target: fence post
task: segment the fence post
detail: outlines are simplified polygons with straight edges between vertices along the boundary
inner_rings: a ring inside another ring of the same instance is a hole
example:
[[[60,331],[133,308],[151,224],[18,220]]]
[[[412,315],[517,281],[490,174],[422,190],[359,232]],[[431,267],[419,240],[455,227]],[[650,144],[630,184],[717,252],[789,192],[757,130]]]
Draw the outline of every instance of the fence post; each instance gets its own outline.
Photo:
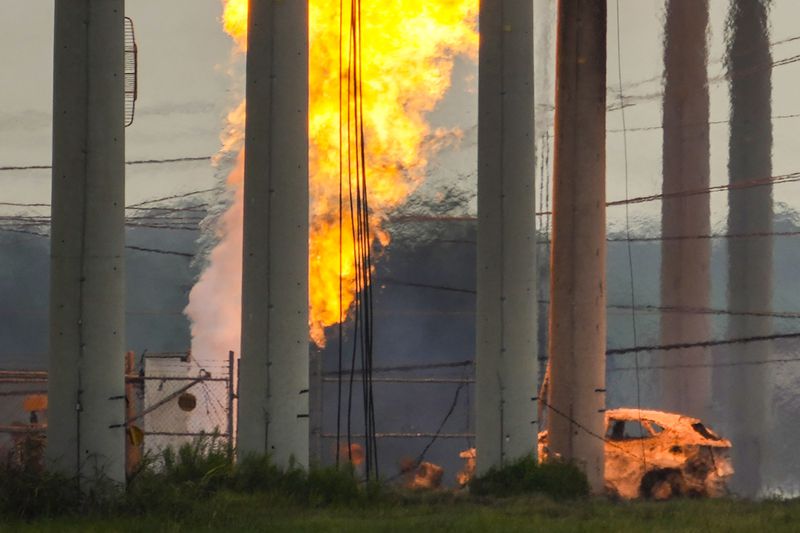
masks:
[[[310,447],[309,451],[310,459],[310,463],[319,465],[322,464],[323,459],[322,438],[321,440],[323,417],[323,386],[322,363],[322,353],[319,348],[315,347],[310,350],[309,383],[309,440]]]
[[[144,383],[140,381],[136,368],[134,351],[127,351],[125,358],[125,393],[126,399],[125,418],[126,422],[125,427],[126,434],[125,439],[125,458],[126,474],[129,478],[138,468],[141,463],[143,454],[143,441],[141,438],[141,433],[136,431],[132,425],[127,423],[137,417],[139,400],[136,389]]]
[[[235,379],[235,359],[233,350],[228,352],[228,395],[227,418],[228,449],[230,458],[233,459],[234,445],[234,401],[236,397],[236,392],[234,387]]]

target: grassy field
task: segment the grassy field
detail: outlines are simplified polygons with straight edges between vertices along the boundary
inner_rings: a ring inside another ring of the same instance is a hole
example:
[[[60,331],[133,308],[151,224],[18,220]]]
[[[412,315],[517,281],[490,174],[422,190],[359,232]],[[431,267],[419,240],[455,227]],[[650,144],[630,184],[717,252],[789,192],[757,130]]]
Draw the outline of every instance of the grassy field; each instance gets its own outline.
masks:
[[[249,456],[234,464],[227,448],[201,441],[151,458],[129,481],[126,490],[99,477],[79,490],[75,479],[44,471],[36,461],[0,464],[0,532],[105,532],[240,531],[314,532],[451,531],[462,533],[478,531],[617,532],[708,531],[800,531],[800,501],[691,500],[618,502],[589,496],[587,479],[574,464],[555,462],[540,464],[526,457],[473,479],[468,490],[412,491],[384,484],[359,482],[352,468],[313,467],[309,470],[276,467],[267,456]]]
[[[169,512],[108,516],[100,514],[20,521],[7,521],[0,525],[0,531],[43,532],[79,531],[84,532],[259,531],[323,532],[329,531],[366,532],[399,531],[453,531],[462,532],[485,531],[612,532],[707,531],[800,531],[800,502],[753,502],[730,500],[694,500],[622,503],[603,500],[554,501],[544,497],[520,497],[508,499],[480,499],[448,494],[411,496],[393,501],[359,505],[315,507],[293,503],[258,494],[242,494],[223,491],[204,501]]]

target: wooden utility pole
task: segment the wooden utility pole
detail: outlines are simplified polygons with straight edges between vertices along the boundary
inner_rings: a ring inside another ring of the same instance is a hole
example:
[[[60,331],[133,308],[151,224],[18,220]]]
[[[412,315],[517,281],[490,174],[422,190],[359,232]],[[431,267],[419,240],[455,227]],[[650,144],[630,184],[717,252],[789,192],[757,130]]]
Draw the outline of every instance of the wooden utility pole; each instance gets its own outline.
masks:
[[[550,380],[547,418],[551,453],[574,462],[584,469],[593,492],[602,493],[604,486],[604,440],[606,313],[605,117],[606,113],[606,26],[607,8],[605,0],[560,0],[558,9],[552,250],[551,255],[551,285],[549,334]]]

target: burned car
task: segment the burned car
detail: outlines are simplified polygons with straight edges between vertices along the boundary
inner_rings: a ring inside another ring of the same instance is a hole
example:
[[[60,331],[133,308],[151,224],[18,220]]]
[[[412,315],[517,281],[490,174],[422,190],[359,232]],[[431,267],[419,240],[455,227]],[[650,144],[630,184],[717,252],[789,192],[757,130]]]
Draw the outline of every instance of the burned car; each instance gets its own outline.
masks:
[[[733,473],[729,453],[732,443],[716,434],[698,419],[678,414],[658,411],[623,408],[606,411],[605,457],[605,487],[609,495],[626,499],[642,498],[665,499],[677,496],[700,496],[717,497],[726,494],[728,480]],[[464,470],[457,474],[458,485],[464,487],[474,474],[476,451],[472,448],[459,454],[465,461]],[[538,434],[539,459],[545,461],[552,455],[548,448],[548,434],[546,430]]]
[[[716,434],[698,419],[674,413],[626,408],[619,408],[606,411],[605,460],[605,482],[607,493],[626,499],[639,497],[666,499],[675,496],[723,496],[727,490],[727,482],[733,472],[729,455],[731,443]],[[539,432],[539,457],[545,461],[549,455],[547,447],[547,430]]]

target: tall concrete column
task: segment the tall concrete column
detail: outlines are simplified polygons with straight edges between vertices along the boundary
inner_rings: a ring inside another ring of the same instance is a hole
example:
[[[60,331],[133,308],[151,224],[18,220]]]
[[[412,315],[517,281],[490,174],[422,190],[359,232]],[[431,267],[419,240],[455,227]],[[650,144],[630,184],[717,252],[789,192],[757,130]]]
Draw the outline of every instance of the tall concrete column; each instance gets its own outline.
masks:
[[[729,181],[734,184],[771,176],[772,127],[771,120],[771,55],[768,30],[768,0],[737,0],[732,2],[728,23],[727,67],[730,79],[730,100]],[[727,434],[733,443],[732,453],[736,472],[732,489],[745,496],[755,496],[761,486],[761,468],[765,455],[761,449],[769,435],[765,422],[768,418],[766,370],[764,365],[746,365],[721,369],[715,376],[720,405],[727,413]],[[772,309],[772,237],[728,239],[728,309],[740,312],[769,313]],[[732,234],[760,233],[769,234],[773,227],[772,187],[766,186],[729,191],[728,231]],[[735,337],[767,335],[772,334],[772,322],[769,316],[733,315],[728,317],[728,336]],[[750,361],[768,358],[772,344],[766,343],[734,345],[719,355],[721,362]]]
[[[59,472],[93,480],[101,476],[124,483],[125,433],[121,425],[125,415],[124,360],[125,353],[124,216],[125,169],[124,130],[124,0],[60,0],[55,3],[52,203],[49,359],[47,457],[49,466]]]
[[[663,108],[663,194],[667,195],[689,190],[701,190],[709,187],[709,106],[706,33],[708,24],[708,0],[670,0],[667,6],[664,54],[665,82]],[[707,239],[679,239],[686,236],[707,235],[711,232],[709,194],[684,197],[665,198],[662,203],[662,234],[666,239],[661,242],[661,306],[673,308],[710,308],[710,269],[711,241]],[[662,408],[706,419],[711,399],[711,369],[706,365],[710,362],[708,348],[691,348],[667,355],[669,362],[679,368],[661,370]],[[661,339],[663,344],[689,343],[707,340],[711,336],[709,315],[675,309],[663,311],[661,317]]]
[[[605,118],[606,114],[606,38],[607,8],[605,0],[560,0],[558,8],[554,172],[549,351],[550,365],[549,409],[547,413],[550,450],[564,459],[574,461],[586,472],[592,490],[598,494],[604,487],[604,436],[606,320]]]
[[[481,3],[480,18],[478,191],[477,273],[476,438],[478,472],[483,472],[492,467],[536,452],[537,440],[536,406],[534,402],[537,386],[537,293],[534,172],[535,158],[533,96],[533,4],[531,0],[499,0]]]
[[[301,465],[309,465],[309,422],[308,235],[309,192],[308,179],[308,2],[304,0],[281,2],[270,0],[249,0],[247,72],[247,112],[245,152],[242,329],[238,430],[238,449],[240,457],[252,453],[269,453],[277,464],[286,466],[292,457]]]

